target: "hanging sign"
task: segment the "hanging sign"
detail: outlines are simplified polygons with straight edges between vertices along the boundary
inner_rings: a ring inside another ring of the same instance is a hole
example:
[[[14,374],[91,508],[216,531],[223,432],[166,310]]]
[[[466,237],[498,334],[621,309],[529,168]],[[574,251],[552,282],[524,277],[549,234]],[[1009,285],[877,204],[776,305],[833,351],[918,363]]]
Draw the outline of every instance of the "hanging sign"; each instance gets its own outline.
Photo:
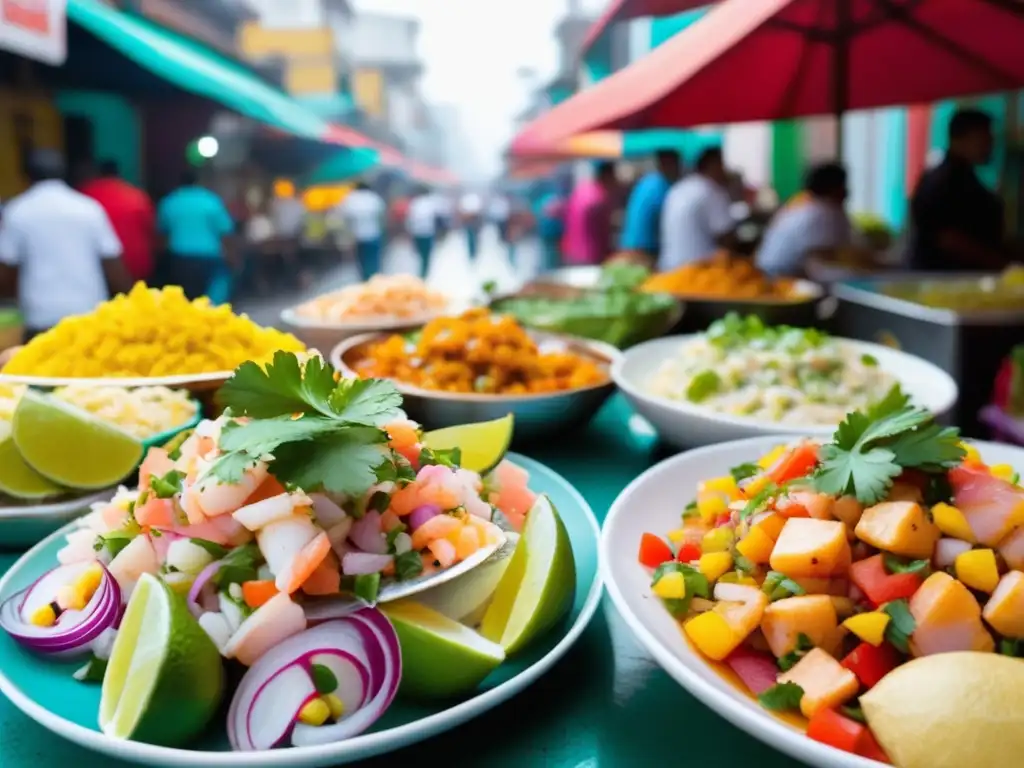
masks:
[[[54,65],[62,65],[66,57],[66,0],[0,0],[0,48],[22,56]]]

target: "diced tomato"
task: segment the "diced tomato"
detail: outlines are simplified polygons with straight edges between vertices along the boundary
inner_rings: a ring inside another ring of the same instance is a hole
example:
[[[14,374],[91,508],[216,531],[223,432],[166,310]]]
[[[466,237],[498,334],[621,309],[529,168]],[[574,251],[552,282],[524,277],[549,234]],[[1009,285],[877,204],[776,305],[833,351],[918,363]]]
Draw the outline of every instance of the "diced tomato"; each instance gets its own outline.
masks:
[[[243,598],[247,605],[253,609],[258,608],[266,603],[278,593],[274,580],[270,580],[252,581],[244,582],[241,586]]]
[[[775,658],[770,654],[756,651],[740,646],[725,659],[726,663],[753,695],[757,696],[776,684],[779,670]]]
[[[654,534],[644,533],[641,539],[639,554],[639,561],[641,564],[651,568],[655,568],[663,563],[674,559],[672,551],[668,544],[663,540]]]
[[[806,507],[788,497],[784,497],[775,505],[775,511],[784,518],[809,518],[810,514]]]
[[[868,727],[864,736],[859,746],[858,754],[869,759],[886,764],[892,764],[888,756],[879,744],[870,729]]]
[[[699,559],[702,554],[701,548],[695,544],[687,542],[683,544],[677,554],[676,559],[680,562],[688,563]]]
[[[769,469],[767,474],[774,483],[778,485],[810,474],[818,464],[818,447],[815,443],[805,442],[797,446],[782,457]]]
[[[732,522],[732,512],[728,512],[720,515],[715,519],[714,527],[722,527],[728,525]]]
[[[911,597],[923,583],[920,575],[912,573],[890,574],[885,569],[883,558],[880,554],[851,564],[849,572],[850,579],[864,594],[875,607],[898,599]]]
[[[867,730],[865,726],[831,709],[821,709],[810,719],[807,729],[807,736],[812,739],[847,752],[858,754],[862,746]]]
[[[877,647],[865,642],[860,644],[843,659],[841,663],[843,667],[853,672],[864,687],[870,689],[900,663],[900,657],[896,650],[886,642]]]

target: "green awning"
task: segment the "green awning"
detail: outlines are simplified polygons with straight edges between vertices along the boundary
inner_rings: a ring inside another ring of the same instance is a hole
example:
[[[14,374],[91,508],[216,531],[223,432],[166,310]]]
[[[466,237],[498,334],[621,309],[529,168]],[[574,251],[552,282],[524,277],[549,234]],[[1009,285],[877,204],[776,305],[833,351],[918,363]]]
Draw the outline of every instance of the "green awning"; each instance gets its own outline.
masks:
[[[303,187],[322,185],[339,184],[363,174],[378,165],[377,153],[362,150],[340,149],[300,180]]]
[[[67,16],[69,21],[81,27],[145,69],[186,91],[211,99],[238,113],[299,137],[335,143],[330,123],[242,66],[198,42],[153,23],[144,18],[122,12],[98,0],[67,0]],[[373,150],[359,151],[374,154]]]

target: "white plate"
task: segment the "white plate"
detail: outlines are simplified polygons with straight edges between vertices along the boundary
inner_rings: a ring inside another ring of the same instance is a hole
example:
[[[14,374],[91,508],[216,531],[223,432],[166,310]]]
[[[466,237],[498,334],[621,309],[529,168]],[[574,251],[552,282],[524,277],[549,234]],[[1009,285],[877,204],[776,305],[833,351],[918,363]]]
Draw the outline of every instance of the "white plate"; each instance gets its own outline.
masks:
[[[677,356],[681,346],[703,335],[693,334],[660,338],[627,349],[611,368],[612,377],[636,411],[650,422],[662,439],[676,446],[695,447],[758,436],[778,434],[821,436],[830,436],[837,425],[787,424],[726,414],[682,400],[651,394],[648,390],[649,384],[664,362]],[[874,355],[882,369],[891,374],[900,384],[914,404],[927,408],[940,417],[948,413],[958,401],[958,387],[950,375],[933,364],[915,356],[880,345],[848,339],[836,338],[860,353]]]
[[[665,460],[636,478],[617,498],[604,522],[600,548],[601,572],[611,600],[629,628],[664,670],[698,699],[738,727],[784,753],[819,768],[878,768],[879,763],[825,746],[806,737],[802,732],[762,709],[754,699],[744,694],[722,677],[687,644],[679,625],[651,592],[649,572],[638,563],[636,556],[642,533],[662,534],[679,526],[684,504],[695,495],[699,481],[726,474],[732,466],[755,460],[781,442],[792,440],[792,435],[755,438],[697,449]],[[1000,444],[975,442],[984,461],[993,464],[1005,463],[1024,471],[1024,449]]]

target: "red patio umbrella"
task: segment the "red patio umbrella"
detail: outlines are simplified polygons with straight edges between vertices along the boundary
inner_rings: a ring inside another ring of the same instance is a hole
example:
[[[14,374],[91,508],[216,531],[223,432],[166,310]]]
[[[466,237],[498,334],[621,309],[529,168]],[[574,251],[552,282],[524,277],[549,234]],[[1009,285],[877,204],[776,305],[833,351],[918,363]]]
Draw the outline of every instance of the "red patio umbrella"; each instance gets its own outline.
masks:
[[[639,61],[569,99],[528,125],[513,141],[512,152],[534,152],[576,134],[595,130],[685,126],[782,119],[934,100],[1024,86],[1024,0],[725,0],[700,20]]]

